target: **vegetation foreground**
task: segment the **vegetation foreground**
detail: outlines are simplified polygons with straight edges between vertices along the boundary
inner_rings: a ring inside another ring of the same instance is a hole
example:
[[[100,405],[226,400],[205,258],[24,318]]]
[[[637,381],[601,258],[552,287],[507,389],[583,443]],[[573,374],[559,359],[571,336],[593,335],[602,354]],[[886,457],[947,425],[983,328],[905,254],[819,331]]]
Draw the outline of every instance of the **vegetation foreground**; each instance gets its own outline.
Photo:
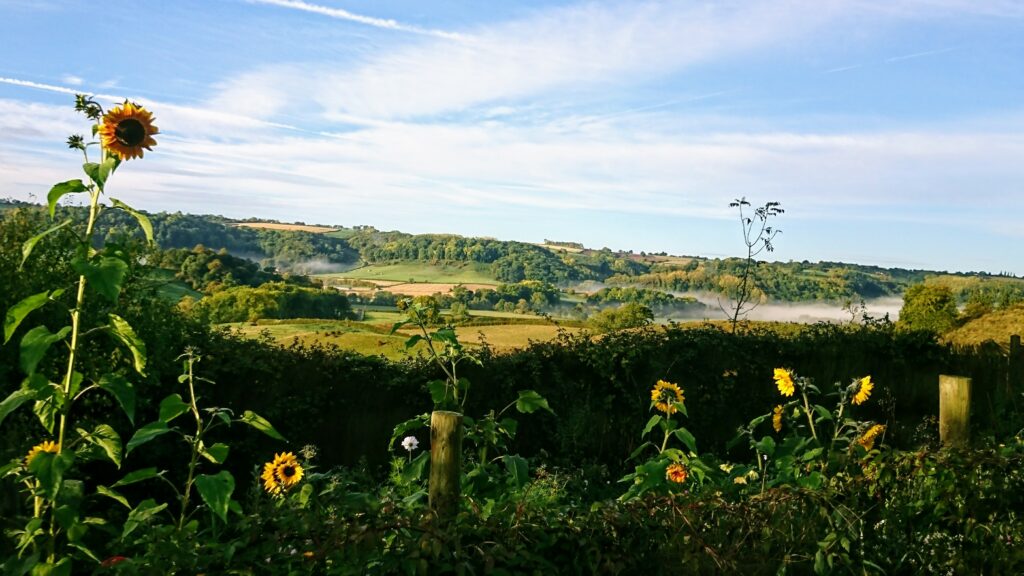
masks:
[[[97,143],[73,135],[68,146],[83,153],[86,179],[61,182],[48,193],[50,216],[66,194],[86,194],[90,203],[86,222],[67,219],[17,239],[18,226],[5,226],[0,266],[18,266],[5,307],[0,423],[4,573],[17,574],[437,574],[918,573],[1019,573],[1024,570],[1024,434],[1012,373],[1000,372],[981,393],[989,401],[985,418],[977,413],[974,448],[940,449],[934,444],[935,425],[903,371],[987,357],[941,346],[932,334],[899,334],[885,321],[782,336],[704,331],[613,331],[598,341],[564,332],[519,354],[497,354],[487,345],[465,346],[431,299],[402,299],[388,335],[424,352],[422,359],[396,363],[360,357],[321,345],[284,347],[215,332],[147,290],[136,246],[95,238],[96,222],[115,210],[132,217],[151,242],[154,228],[146,215],[105,194],[118,168],[156,144],[152,113],[129,102],[108,111],[82,96],[75,107],[93,121]],[[443,454],[427,408],[459,416],[456,482],[442,490],[436,480]],[[800,374],[818,372],[814,358],[834,373],[850,367],[825,356],[831,348],[867,361],[833,379]],[[302,376],[302,370],[348,384],[343,395]],[[273,289],[308,307],[300,287],[282,285]],[[389,437],[371,442],[382,425]]]

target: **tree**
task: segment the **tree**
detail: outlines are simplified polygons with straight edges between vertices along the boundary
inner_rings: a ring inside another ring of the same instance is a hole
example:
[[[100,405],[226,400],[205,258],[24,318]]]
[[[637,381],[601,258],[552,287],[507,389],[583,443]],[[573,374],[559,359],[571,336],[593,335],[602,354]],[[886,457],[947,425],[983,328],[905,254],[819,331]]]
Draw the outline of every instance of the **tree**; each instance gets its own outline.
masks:
[[[732,302],[728,310],[719,302],[720,309],[730,318],[732,330],[735,334],[738,321],[760,304],[762,300],[759,296],[762,292],[756,287],[756,265],[754,258],[763,251],[773,252],[774,248],[772,241],[781,230],[768,226],[769,218],[785,213],[779,202],[769,202],[754,210],[754,219],[744,214],[744,208],[751,204],[743,197],[730,203],[730,207],[738,208],[743,237],[747,252],[737,283],[723,287],[725,294]]]
[[[901,330],[921,330],[942,334],[956,327],[958,310],[955,296],[949,287],[922,283],[910,287],[904,295],[903,303],[897,325]]]
[[[652,322],[654,318],[652,310],[646,306],[635,302],[630,302],[619,307],[606,309],[592,316],[589,321],[591,326],[599,332],[609,332],[617,330],[642,327]]]

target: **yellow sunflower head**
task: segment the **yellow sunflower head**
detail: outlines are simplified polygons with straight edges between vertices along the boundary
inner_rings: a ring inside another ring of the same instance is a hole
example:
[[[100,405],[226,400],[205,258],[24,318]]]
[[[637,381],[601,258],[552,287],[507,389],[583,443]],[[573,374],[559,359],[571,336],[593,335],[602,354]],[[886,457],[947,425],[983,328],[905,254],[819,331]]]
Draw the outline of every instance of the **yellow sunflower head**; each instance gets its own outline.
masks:
[[[672,463],[666,470],[666,479],[674,483],[680,484],[685,482],[688,476],[688,473],[685,467],[678,463]]]
[[[671,415],[677,411],[675,404],[684,402],[683,392],[678,385],[662,380],[658,380],[651,392],[651,400],[654,408],[667,414]]]
[[[865,450],[869,451],[873,449],[876,439],[885,431],[886,427],[885,425],[875,424],[868,429],[857,441],[857,444],[861,445]]]
[[[265,464],[261,477],[266,491],[273,495],[279,495],[292,488],[300,482],[304,474],[302,467],[292,452],[276,454],[274,460]]]
[[[783,408],[782,405],[778,405],[773,409],[772,422],[773,428],[777,433],[782,431]]]
[[[858,389],[851,402],[855,405],[860,405],[867,401],[873,389],[874,385],[871,380],[871,375],[863,377],[859,382]]]
[[[25,467],[29,466],[34,457],[43,452],[58,453],[60,449],[58,444],[52,441],[45,441],[33,447],[28,453],[25,459]]]
[[[781,395],[789,397],[793,395],[795,391],[795,385],[791,373],[787,370],[783,368],[775,368],[773,377]]]
[[[106,150],[124,160],[143,157],[143,149],[150,150],[152,146],[156,145],[153,135],[159,133],[158,129],[153,123],[153,114],[141,106],[127,101],[122,105],[114,108],[103,115],[101,124],[98,132],[102,145]]]

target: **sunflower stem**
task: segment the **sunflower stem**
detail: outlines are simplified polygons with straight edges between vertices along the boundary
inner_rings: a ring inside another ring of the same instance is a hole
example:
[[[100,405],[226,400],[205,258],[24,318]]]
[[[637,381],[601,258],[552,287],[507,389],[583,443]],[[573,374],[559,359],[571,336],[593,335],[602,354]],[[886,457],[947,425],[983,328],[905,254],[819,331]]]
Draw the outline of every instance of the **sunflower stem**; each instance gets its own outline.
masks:
[[[805,411],[809,423],[811,434],[815,441],[818,441],[818,437],[816,433],[816,429],[814,424],[812,415],[810,410],[808,397],[806,392],[802,387],[801,392],[803,399]]]
[[[194,363],[196,359],[191,352],[186,352],[187,360],[187,376],[190,398],[190,408],[196,421],[196,433],[190,442],[191,454],[188,474],[181,500],[181,510],[177,528],[179,532],[182,530],[186,519],[191,490],[194,480],[204,431],[202,419],[196,401],[194,389]]]

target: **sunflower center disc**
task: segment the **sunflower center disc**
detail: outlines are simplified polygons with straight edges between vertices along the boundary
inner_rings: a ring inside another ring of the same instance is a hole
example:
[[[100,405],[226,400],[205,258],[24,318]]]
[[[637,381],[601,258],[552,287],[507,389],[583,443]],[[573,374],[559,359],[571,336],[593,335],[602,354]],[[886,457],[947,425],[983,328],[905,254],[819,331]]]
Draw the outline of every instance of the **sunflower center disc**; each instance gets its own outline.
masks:
[[[294,475],[295,471],[293,467],[289,466],[284,468],[283,468],[282,472],[285,477],[290,477]]]
[[[140,121],[129,118],[118,123],[115,129],[115,137],[121,144],[132,147],[141,145],[145,139],[146,133],[144,125]]]

